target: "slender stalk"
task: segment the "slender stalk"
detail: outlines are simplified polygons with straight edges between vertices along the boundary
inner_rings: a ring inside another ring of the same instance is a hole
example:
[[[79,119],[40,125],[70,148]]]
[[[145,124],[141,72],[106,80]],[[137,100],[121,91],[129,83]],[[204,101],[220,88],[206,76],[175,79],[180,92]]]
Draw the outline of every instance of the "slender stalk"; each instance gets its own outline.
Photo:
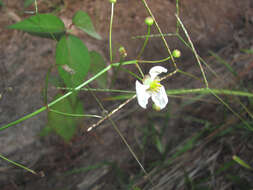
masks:
[[[134,152],[130,145],[129,145],[127,141],[121,132],[118,128],[114,121],[111,118],[110,112],[105,118],[108,118],[111,123],[112,124],[114,129],[118,134],[121,138],[124,143],[127,147],[130,152],[141,168],[143,172],[144,172],[147,177],[148,175],[148,174],[143,166],[140,162],[137,156]],[[99,106],[103,112],[107,112],[107,111],[104,107],[100,101],[92,91],[91,92],[91,93],[95,99]],[[118,107],[117,110],[117,111],[123,107],[123,106],[127,104],[137,96],[135,94],[133,97],[129,99]],[[87,131],[89,131],[93,129],[91,126]],[[100,121],[104,121],[104,118],[100,120]],[[149,181],[153,184],[150,178]],[[113,112],[112,110],[111,114]]]
[[[177,19],[185,34],[190,44],[196,58],[201,71],[202,75],[204,79],[204,82],[206,86],[207,89],[209,85],[208,86],[208,81],[207,81],[205,73],[201,63],[199,59],[199,57],[193,44],[186,29],[181,21],[181,19],[177,16],[179,15],[175,15]]]
[[[37,0],[35,0],[35,9],[36,15],[38,12]]]
[[[207,89],[221,102],[226,106],[224,107],[228,107],[226,108],[228,109],[237,117],[246,125],[249,130],[253,131],[253,127],[248,124],[241,116],[237,113],[225,102],[211,89]]]
[[[61,115],[72,117],[91,117],[98,118],[102,118],[102,116],[95,115],[91,114],[75,114],[67,113],[52,109],[50,109],[50,111]]]
[[[169,56],[169,57],[159,60],[155,60],[151,61],[147,60],[138,60],[139,63],[160,63],[168,60],[172,57]]]
[[[151,27],[148,25],[147,28],[148,32],[147,30],[147,34],[145,40],[141,49],[137,57],[137,60],[140,58],[143,53],[146,46],[149,38],[150,32]],[[143,78],[144,76],[144,75],[139,65],[138,64],[137,62],[136,66],[141,74],[142,76]]]
[[[113,63],[105,68],[89,79],[75,88],[74,89],[74,90],[67,93],[55,100],[50,103],[46,106],[44,106],[36,110],[35,111],[20,118],[1,127],[0,126],[0,131],[8,128],[19,123],[28,119],[44,111],[48,108],[59,102],[65,98],[66,98],[72,94],[76,91],[79,90],[97,78],[109,70],[113,67],[117,67],[120,63]],[[121,64],[123,65],[136,64],[137,61],[135,60],[130,60],[132,61],[127,61]]]
[[[100,92],[104,92],[119,93],[135,93],[135,91],[125,90],[112,89],[108,89],[92,88],[84,88],[86,87],[82,88],[79,90],[86,91],[91,91]],[[57,89],[66,90],[74,90],[74,88],[58,87],[57,88]]]
[[[139,165],[146,176],[151,183],[153,185],[154,185],[150,178],[149,179],[148,174],[147,172],[139,160],[137,156],[134,152],[131,147],[128,143],[127,141],[120,131],[117,126],[111,118],[109,118],[109,119],[117,133],[118,133],[124,143],[125,144],[132,155],[137,162],[138,164]]]
[[[26,170],[31,173],[37,175],[39,174],[33,170],[30,169],[21,164],[20,164],[9,159],[0,154],[0,158],[14,165],[16,165],[16,166]]]
[[[162,32],[154,16],[147,3],[146,4],[146,0],[142,0],[143,3],[148,12],[153,19],[157,29],[158,29],[159,32],[166,48],[169,54],[170,55],[175,68],[176,69],[178,68],[173,57],[167,42],[164,37]]]
[[[176,13],[178,16],[179,18],[179,12],[180,14],[179,7],[179,0],[176,0]],[[177,35],[179,32],[179,25],[180,27],[179,22],[177,19],[176,30]]]
[[[178,36],[174,33],[165,33],[167,34],[161,34],[163,35],[159,34],[144,35],[136,36],[132,37],[132,39],[146,38],[148,36],[150,38],[159,37],[164,36],[165,37]]]
[[[101,119],[96,123],[91,126],[87,129],[88,132],[96,128],[97,127],[103,122],[108,119],[114,114],[126,105],[131,101],[136,98],[136,95],[133,96],[129,99],[125,101],[125,102],[120,105],[115,109],[108,114],[103,118]]]
[[[112,51],[112,26],[113,22],[114,8],[114,4],[116,3],[111,3],[111,12],[110,23],[109,38],[109,44],[110,58],[110,62],[111,64],[113,60]]]

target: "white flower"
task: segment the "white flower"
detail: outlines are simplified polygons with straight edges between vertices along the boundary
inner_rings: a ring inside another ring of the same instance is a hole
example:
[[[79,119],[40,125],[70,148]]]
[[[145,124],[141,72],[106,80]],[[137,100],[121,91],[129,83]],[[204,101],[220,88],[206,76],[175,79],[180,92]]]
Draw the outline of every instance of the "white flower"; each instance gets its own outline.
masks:
[[[148,103],[149,98],[151,97],[156,107],[160,108],[158,109],[164,109],[168,102],[168,99],[164,86],[160,84],[160,80],[158,76],[159,74],[168,72],[167,71],[167,69],[161,66],[155,66],[151,68],[149,72],[149,75],[145,76],[143,80],[143,84],[142,84],[138,81],[136,81],[136,93],[138,102],[141,107],[145,109]]]

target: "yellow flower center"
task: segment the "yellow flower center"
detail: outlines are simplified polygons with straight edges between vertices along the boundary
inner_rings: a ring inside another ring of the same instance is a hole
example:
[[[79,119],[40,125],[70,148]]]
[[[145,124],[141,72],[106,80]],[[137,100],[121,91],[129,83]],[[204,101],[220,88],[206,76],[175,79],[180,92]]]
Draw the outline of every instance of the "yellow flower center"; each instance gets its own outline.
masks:
[[[156,80],[152,80],[154,81],[150,82],[149,86],[150,86],[148,90],[152,92],[158,92],[161,86],[160,81]]]

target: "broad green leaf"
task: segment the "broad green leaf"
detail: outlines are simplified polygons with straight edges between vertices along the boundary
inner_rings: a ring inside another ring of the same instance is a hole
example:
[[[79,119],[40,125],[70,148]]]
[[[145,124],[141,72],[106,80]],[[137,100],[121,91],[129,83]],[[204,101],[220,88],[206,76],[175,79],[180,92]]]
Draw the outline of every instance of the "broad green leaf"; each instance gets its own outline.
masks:
[[[102,55],[95,51],[91,51],[90,54],[91,59],[91,63],[90,72],[94,75],[96,74],[102,70],[106,67],[106,65]],[[99,87],[104,88],[107,86],[107,73],[105,73],[96,79],[98,83]]]
[[[56,39],[60,38],[65,32],[65,28],[64,24],[61,19],[56,16],[52,14],[39,14],[32,16],[21,21],[12,25],[8,26],[9,29],[14,29],[19,30],[30,33],[30,34],[42,37],[46,37]]]
[[[49,75],[48,79],[48,83],[49,83],[54,86],[57,87],[64,87],[64,85],[63,80],[59,77],[61,76],[57,76]]]
[[[80,118],[63,115],[50,111],[48,113],[48,123],[45,130],[44,131],[45,134],[53,130],[67,142],[70,141],[76,132],[77,126],[80,119]],[[65,113],[78,114],[82,114],[84,113],[82,104],[79,100],[76,105],[72,105],[70,100],[69,98],[65,98],[58,103],[52,106],[51,109],[57,110],[57,111]],[[62,95],[56,95],[55,99],[59,98]]]
[[[31,4],[35,2],[35,0],[25,0],[24,5],[25,8],[29,7]]]
[[[56,49],[56,62],[60,76],[63,80],[67,88],[74,88],[81,84],[84,80],[84,78],[87,74],[88,71],[90,67],[90,57],[89,52],[87,48],[81,40],[74,36],[71,35],[67,36],[63,36],[58,43]]]
[[[91,20],[88,14],[82,11],[80,11],[76,12],[76,13],[72,19],[73,23],[79,28],[91,36],[99,40],[101,39],[101,37],[95,30]]]

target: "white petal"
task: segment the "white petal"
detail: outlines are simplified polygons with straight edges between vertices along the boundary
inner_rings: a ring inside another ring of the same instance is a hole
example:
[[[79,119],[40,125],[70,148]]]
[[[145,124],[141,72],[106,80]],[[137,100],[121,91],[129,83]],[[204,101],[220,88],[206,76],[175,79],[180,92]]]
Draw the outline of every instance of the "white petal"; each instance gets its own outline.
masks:
[[[156,76],[157,76],[162,73],[166,73],[167,71],[167,69],[161,66],[155,66],[151,68],[149,72],[150,75],[152,80],[154,80]]]
[[[166,104],[167,106],[168,100],[168,99],[164,86],[163,87],[162,85],[157,93],[153,93],[152,95],[152,99],[156,106],[157,106],[161,109],[165,108]]]
[[[136,91],[137,99],[139,104],[142,108],[146,109],[146,107],[148,103],[148,99],[149,99],[151,95],[146,91],[149,87],[149,86],[141,84],[139,81],[136,81]]]

